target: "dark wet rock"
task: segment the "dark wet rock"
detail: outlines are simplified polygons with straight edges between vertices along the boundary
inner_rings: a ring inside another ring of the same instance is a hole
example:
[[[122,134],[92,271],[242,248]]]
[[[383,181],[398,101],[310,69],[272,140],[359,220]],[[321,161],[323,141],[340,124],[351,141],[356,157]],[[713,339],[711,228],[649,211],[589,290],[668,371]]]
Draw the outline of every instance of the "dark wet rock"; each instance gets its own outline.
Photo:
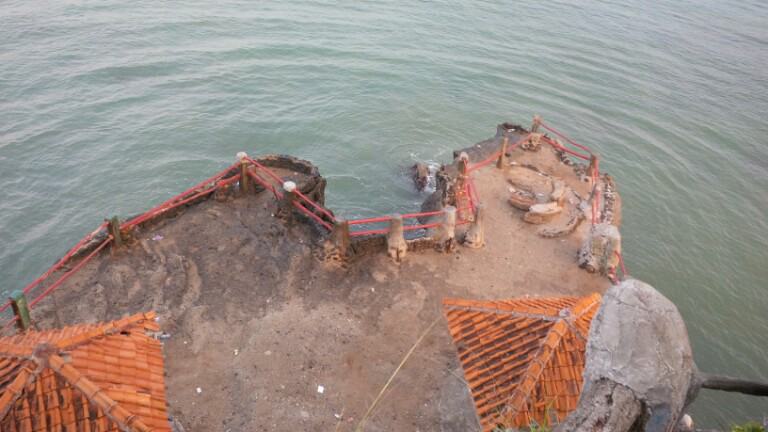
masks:
[[[429,171],[428,167],[424,164],[419,162],[411,167],[411,174],[414,184],[415,188],[420,192],[426,188],[428,184],[429,175]]]

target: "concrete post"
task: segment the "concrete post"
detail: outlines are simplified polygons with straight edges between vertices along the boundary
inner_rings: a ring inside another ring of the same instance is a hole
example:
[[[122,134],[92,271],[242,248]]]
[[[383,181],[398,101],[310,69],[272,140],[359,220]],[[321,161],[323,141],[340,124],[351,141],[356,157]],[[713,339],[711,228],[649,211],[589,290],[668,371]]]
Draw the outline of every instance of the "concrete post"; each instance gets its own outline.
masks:
[[[462,152],[459,156],[457,161],[458,167],[458,175],[456,181],[454,190],[455,198],[455,203],[456,207],[461,207],[462,200],[466,193],[466,189],[468,174],[468,163],[469,157],[466,152]]]
[[[444,208],[443,221],[437,228],[436,236],[436,249],[447,252],[452,252],[455,248],[455,233],[457,209],[453,206],[447,206]]]
[[[387,252],[388,256],[398,262],[402,262],[407,252],[407,244],[404,237],[403,220],[402,215],[398,214],[392,214],[390,221],[389,230],[387,236]]]
[[[297,195],[295,190],[297,185],[291,181],[284,182],[282,187],[284,192],[280,207],[281,211],[284,215],[289,216],[293,214]]]
[[[240,165],[240,180],[239,182],[241,195],[246,195],[251,189],[250,184],[251,180],[248,174],[248,167],[247,154],[244,152],[237,152],[237,159]]]
[[[509,138],[505,136],[502,142],[501,148],[501,152],[497,161],[496,167],[500,169],[502,169],[506,164],[506,151],[508,143]]]
[[[539,133],[539,128],[541,124],[541,115],[534,115],[533,120],[533,122],[531,128],[531,134],[535,134]]]
[[[335,220],[333,229],[330,235],[330,242],[332,247],[336,248],[341,257],[345,256],[350,244],[350,236],[348,220],[344,217],[340,217]]]
[[[601,157],[599,153],[595,153],[590,157],[590,161],[587,173],[590,177],[593,175],[593,171],[597,166],[599,170],[599,163],[601,159]],[[599,173],[595,173],[598,174],[599,176]]]
[[[107,225],[108,232],[112,237],[111,246],[112,250],[114,250],[122,248],[124,244],[123,245],[122,237],[120,231],[120,225],[118,217],[116,215],[111,219],[105,219],[106,222],[108,222],[108,227]]]
[[[22,332],[27,330],[31,325],[31,320],[28,305],[24,293],[20,290],[14,290],[9,296],[13,313],[17,320],[17,326]]]
[[[530,143],[528,147],[531,150],[538,150],[540,144],[540,140],[542,135],[541,133],[531,133]]]
[[[466,234],[464,244],[468,247],[477,249],[484,247],[484,215],[485,211],[483,202],[478,202],[476,206],[474,218]]]

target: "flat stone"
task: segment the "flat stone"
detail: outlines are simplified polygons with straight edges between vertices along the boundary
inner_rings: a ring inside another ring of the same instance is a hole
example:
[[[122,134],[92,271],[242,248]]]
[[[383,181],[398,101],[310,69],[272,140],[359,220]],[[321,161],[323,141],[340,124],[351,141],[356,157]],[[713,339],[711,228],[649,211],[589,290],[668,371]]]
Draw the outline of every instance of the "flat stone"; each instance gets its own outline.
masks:
[[[559,206],[555,201],[543,204],[535,204],[531,206],[529,211],[524,215],[523,220],[526,222],[534,224],[544,224],[549,222],[562,213],[563,208]]]
[[[534,198],[530,198],[520,194],[521,193],[514,193],[510,195],[508,200],[509,204],[516,208],[521,210],[528,211],[532,205],[536,204],[536,200]]]

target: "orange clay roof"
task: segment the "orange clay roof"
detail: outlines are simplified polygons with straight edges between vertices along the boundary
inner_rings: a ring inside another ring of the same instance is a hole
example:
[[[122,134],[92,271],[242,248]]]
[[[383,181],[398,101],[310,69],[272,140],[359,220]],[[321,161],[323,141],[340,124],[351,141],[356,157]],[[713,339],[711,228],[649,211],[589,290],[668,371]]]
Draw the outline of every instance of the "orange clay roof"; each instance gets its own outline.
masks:
[[[576,407],[581,387],[589,325],[601,301],[600,295],[596,293],[584,298],[536,298],[489,302],[446,299],[443,307],[465,376],[469,385],[476,408],[484,430],[491,431],[499,424],[508,427],[526,427],[535,419],[539,424],[552,424],[564,420],[565,416]]]
[[[0,338],[0,431],[8,432],[65,431],[170,431],[166,407],[161,344],[146,333],[158,331],[154,313],[137,315],[108,323],[92,325],[81,325],[48,331],[30,332],[11,337]]]

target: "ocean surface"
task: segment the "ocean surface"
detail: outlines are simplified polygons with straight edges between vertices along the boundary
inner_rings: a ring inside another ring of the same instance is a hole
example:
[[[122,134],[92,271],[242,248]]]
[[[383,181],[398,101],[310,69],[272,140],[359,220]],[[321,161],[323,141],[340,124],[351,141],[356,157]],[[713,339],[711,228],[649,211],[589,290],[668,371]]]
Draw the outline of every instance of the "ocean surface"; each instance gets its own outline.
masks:
[[[328,206],[349,217],[415,210],[422,199],[403,172],[416,161],[449,162],[452,151],[494,135],[496,124],[507,121],[529,125],[534,114],[543,114],[544,121],[603,155],[601,167],[617,179],[623,199],[623,249],[630,274],[657,287],[677,304],[686,321],[699,367],[708,372],[768,381],[768,44],[768,4],[763,0],[670,0],[586,2],[578,1],[311,1],[76,1],[4,0],[0,10],[0,292],[24,287],[106,217],[133,215],[181,191],[234,162],[235,154],[289,153],[313,161],[328,179]],[[720,427],[768,415],[768,400],[704,390],[691,410],[698,426]]]

